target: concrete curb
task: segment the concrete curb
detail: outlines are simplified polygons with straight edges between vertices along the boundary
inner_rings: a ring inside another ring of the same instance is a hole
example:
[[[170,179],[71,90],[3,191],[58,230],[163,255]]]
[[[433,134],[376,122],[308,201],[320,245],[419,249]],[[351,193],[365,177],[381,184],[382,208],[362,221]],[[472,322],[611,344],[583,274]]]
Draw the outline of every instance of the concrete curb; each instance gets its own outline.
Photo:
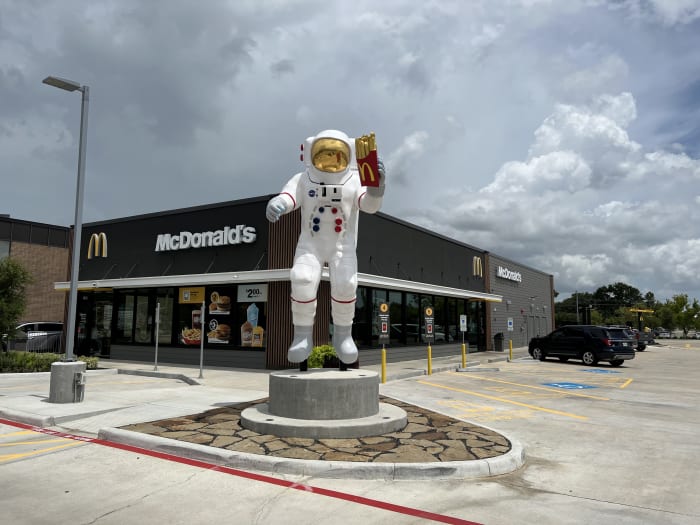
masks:
[[[9,420],[41,428],[53,427],[55,424],[55,420],[53,416],[42,416],[14,410],[0,409],[0,417]]]
[[[165,372],[151,371],[153,372],[139,370],[117,369],[117,374],[122,374],[151,377],[173,379],[182,381],[190,385],[200,385],[199,382],[183,374],[169,373]]]
[[[97,437],[103,440],[210,463],[222,464],[228,467],[290,475],[310,476],[320,478],[378,480],[434,480],[483,478],[510,473],[523,466],[525,459],[524,449],[519,442],[507,437],[511,444],[511,450],[506,454],[492,458],[478,460],[426,463],[375,463],[308,460],[274,457],[232,451],[114,428],[101,428]]]

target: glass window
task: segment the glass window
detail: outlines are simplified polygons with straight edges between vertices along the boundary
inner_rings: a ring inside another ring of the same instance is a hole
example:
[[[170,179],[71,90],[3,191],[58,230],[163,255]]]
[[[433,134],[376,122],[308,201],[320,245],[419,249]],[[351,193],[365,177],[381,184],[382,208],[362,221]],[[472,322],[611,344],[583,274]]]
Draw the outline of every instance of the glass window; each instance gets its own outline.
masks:
[[[402,301],[403,301],[402,292],[396,291],[388,291],[388,299],[390,319],[389,318],[390,323],[401,323],[403,307]],[[405,343],[405,338],[401,332],[396,330],[390,330],[390,344]]]
[[[115,338],[115,342],[120,343],[129,343],[133,342],[133,325],[134,303],[135,299],[133,294],[129,293],[126,293],[117,295],[117,317]]]
[[[422,316],[420,295],[413,293],[406,293],[405,314],[405,319],[398,321],[402,323],[404,340],[405,343],[411,345],[419,344],[421,342],[420,333],[421,320]]]
[[[457,304],[458,300],[455,298],[447,298],[446,321],[446,329],[447,340],[452,342],[461,340],[461,335],[459,332],[459,321]]]
[[[370,313],[369,311],[367,297],[369,290],[365,287],[361,286],[357,288],[356,296],[355,315],[352,330],[353,338],[357,344],[368,345],[370,340],[369,329],[370,325],[368,319]]]
[[[151,343],[152,327],[152,317],[149,310],[149,296],[140,294],[136,298],[135,334],[134,339],[136,343]]]
[[[161,288],[157,290],[157,302],[160,306],[159,311],[160,320],[159,318],[158,333],[159,343],[172,344],[173,309],[174,307],[174,290],[171,288]]]

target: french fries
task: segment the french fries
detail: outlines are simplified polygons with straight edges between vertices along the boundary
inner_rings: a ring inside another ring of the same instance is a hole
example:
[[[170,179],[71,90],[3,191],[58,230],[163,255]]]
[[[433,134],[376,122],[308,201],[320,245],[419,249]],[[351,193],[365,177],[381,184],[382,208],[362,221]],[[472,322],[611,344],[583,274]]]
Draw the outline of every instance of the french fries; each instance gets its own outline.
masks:
[[[358,159],[362,159],[368,156],[371,151],[376,151],[377,149],[375,134],[376,133],[372,132],[368,135],[364,135],[360,137],[355,139],[356,152],[356,156]]]

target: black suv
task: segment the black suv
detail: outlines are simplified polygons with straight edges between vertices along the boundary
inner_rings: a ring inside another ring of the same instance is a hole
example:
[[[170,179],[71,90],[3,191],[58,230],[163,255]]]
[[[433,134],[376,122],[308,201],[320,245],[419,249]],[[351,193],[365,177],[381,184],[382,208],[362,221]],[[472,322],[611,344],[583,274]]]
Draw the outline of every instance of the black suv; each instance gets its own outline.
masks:
[[[607,361],[613,366],[620,366],[625,360],[634,359],[635,355],[635,341],[624,335],[618,338],[606,327],[590,325],[572,325],[562,327],[545,336],[533,338],[529,344],[529,353],[535,359],[543,361],[548,357],[555,357],[564,362],[570,359],[577,359],[582,360],[584,364],[594,366],[600,361]]]

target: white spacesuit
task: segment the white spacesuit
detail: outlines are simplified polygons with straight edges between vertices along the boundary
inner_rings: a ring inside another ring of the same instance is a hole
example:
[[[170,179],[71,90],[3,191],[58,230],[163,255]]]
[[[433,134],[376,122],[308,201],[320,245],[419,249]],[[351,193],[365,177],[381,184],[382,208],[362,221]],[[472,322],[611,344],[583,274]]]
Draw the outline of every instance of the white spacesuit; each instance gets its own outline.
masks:
[[[331,289],[331,310],[334,327],[332,343],[340,360],[346,364],[356,362],[358,354],[351,332],[355,309],[357,281],[357,263],[356,248],[359,210],[374,214],[381,206],[384,190],[384,169],[380,160],[379,165],[380,186],[376,187],[361,186],[355,155],[355,141],[341,131],[327,130],[307,139],[302,147],[302,158],[307,168],[289,180],[280,193],[268,202],[266,216],[270,222],[275,222],[283,215],[301,207],[301,230],[291,271],[291,305],[294,328],[294,337],[288,352],[288,361],[298,364],[307,359],[313,347],[312,333],[317,303],[317,292],[323,266],[328,263]]]

